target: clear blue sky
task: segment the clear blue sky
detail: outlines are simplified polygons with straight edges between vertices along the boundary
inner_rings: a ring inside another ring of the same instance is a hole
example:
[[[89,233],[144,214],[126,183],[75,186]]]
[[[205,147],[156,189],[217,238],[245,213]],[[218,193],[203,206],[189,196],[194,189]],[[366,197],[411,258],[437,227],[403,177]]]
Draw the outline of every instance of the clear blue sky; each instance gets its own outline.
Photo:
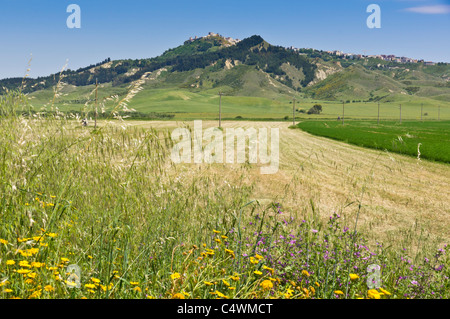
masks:
[[[450,62],[450,0],[317,0],[311,1],[287,0],[231,0],[225,1],[183,0],[154,1],[150,0],[115,1],[111,0],[0,0],[0,78],[24,76],[31,53],[33,57],[29,74],[34,77],[47,75],[58,72],[68,59],[69,69],[75,69],[99,62],[105,59],[146,58],[158,56],[167,49],[178,46],[191,36],[204,36],[210,31],[241,39],[255,34],[260,35],[271,44],[328,50],[339,50],[352,53],[391,54],[440,62]],[[381,29],[369,29],[366,24],[367,17],[366,8],[373,3],[381,6]],[[81,6],[81,29],[69,29],[65,23],[69,15],[66,11],[68,5],[73,3]]]

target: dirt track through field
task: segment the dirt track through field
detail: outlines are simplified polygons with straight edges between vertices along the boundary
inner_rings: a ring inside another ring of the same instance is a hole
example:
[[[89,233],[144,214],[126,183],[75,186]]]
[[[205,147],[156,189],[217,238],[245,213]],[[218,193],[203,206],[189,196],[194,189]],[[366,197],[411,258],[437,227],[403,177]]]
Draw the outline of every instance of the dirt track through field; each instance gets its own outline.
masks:
[[[278,173],[273,175],[261,175],[258,168],[249,170],[248,182],[255,182],[254,198],[263,202],[276,201],[282,204],[284,211],[295,214],[311,214],[311,200],[314,204],[315,210],[324,219],[336,212],[342,216],[346,224],[353,225],[358,211],[358,203],[361,199],[362,206],[358,222],[358,230],[367,232],[372,241],[386,241],[401,246],[403,241],[410,243],[412,237],[419,245],[419,237],[430,237],[442,243],[448,243],[450,238],[450,165],[436,163],[386,152],[367,149],[324,138],[314,136],[297,129],[289,129],[290,123],[280,122],[228,122],[223,122],[223,128],[280,128],[280,168]],[[130,122],[130,125],[172,130],[183,125],[179,122]],[[217,126],[217,122],[203,121],[203,128]]]

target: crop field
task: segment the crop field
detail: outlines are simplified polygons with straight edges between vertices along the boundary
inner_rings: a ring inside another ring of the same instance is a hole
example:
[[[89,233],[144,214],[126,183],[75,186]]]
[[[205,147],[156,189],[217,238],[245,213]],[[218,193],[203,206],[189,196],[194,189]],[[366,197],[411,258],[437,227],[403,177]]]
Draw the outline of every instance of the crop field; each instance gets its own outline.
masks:
[[[342,141],[360,146],[393,152],[446,163],[450,163],[450,121],[444,121],[440,122],[434,121],[425,122],[415,121],[402,122],[384,121],[379,124],[375,121],[359,121],[349,120],[343,125],[341,121],[303,121],[296,126],[309,133]]]
[[[275,127],[280,129],[280,171],[274,176],[260,176],[258,164],[174,164],[169,157],[172,148],[171,131],[192,122],[100,121],[97,131],[65,116],[19,116],[16,111],[26,99],[13,94],[1,99],[2,115],[0,129],[1,160],[0,167],[1,208],[0,243],[0,298],[137,298],[179,298],[279,298],[284,299],[341,298],[449,298],[449,256],[447,252],[449,220],[450,172],[449,165],[418,160],[406,156],[366,149],[315,136],[290,128],[288,123],[231,121],[224,123],[224,129],[232,127]],[[372,277],[368,270],[374,263],[380,267],[380,278]],[[367,289],[367,279],[377,281],[379,289]],[[204,128],[218,126],[216,121],[205,122]]]

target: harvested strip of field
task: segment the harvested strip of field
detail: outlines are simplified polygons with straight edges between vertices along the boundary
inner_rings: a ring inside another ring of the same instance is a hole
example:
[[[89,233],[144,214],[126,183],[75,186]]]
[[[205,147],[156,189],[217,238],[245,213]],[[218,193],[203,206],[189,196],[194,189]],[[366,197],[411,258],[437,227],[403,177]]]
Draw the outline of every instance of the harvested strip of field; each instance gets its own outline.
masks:
[[[280,171],[273,175],[261,175],[258,165],[252,165],[248,170],[247,183],[254,185],[253,197],[263,203],[277,201],[281,204],[286,212],[297,215],[313,215],[325,220],[335,212],[341,214],[348,225],[354,225],[358,211],[358,202],[361,201],[362,206],[358,221],[358,230],[367,233],[371,242],[384,242],[400,247],[413,243],[418,250],[427,237],[441,243],[449,242],[450,236],[449,230],[450,212],[450,165],[428,161],[388,152],[363,148],[321,137],[314,136],[300,130],[289,129],[289,124],[280,122],[261,122],[227,121],[222,124],[225,130],[229,127],[256,128],[264,127],[280,128]],[[231,184],[231,165],[204,165],[199,168],[193,163],[190,171],[205,174],[220,172]],[[182,126],[182,122],[126,122],[132,125],[172,130]],[[203,121],[203,128],[217,126],[217,122]],[[186,123],[193,127],[192,122]]]

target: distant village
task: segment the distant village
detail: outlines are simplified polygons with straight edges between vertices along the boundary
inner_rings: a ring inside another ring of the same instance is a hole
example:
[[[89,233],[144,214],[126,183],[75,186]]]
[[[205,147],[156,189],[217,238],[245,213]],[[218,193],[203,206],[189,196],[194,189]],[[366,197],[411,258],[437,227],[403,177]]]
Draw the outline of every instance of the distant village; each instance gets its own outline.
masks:
[[[209,32],[208,35],[204,36],[205,37],[200,37],[194,36],[196,37],[190,37],[188,41],[191,42],[192,42],[199,39],[216,37],[220,37],[224,39],[230,43],[232,45],[234,45],[240,42],[242,40],[236,39],[234,39],[230,37],[225,37],[219,34],[211,32]]]
[[[404,63],[422,63],[426,66],[432,66],[436,64],[435,62],[429,61],[420,60],[402,56],[403,57],[399,57],[394,55],[367,55],[347,53],[341,51],[335,50],[333,51],[324,51],[329,54],[348,59],[356,59],[371,58],[378,59],[391,62]],[[188,42],[192,42],[199,39],[216,37],[220,37],[226,40],[232,45],[238,44],[241,40],[229,37],[225,37],[217,33],[209,32],[207,36],[201,37],[190,37]],[[293,46],[286,48],[297,52],[300,54],[305,55],[305,53],[301,53],[301,49],[300,49]],[[314,49],[310,49],[310,50],[318,51]]]
[[[342,52],[342,51],[335,50],[333,51],[324,51],[329,54],[349,59],[354,59],[371,58],[378,59],[391,62],[404,63],[424,63],[424,65],[431,66],[436,64],[435,62],[429,61],[414,59],[407,57],[400,57],[393,55],[365,55],[349,53]],[[287,49],[289,49],[298,52],[301,50],[292,46]]]

